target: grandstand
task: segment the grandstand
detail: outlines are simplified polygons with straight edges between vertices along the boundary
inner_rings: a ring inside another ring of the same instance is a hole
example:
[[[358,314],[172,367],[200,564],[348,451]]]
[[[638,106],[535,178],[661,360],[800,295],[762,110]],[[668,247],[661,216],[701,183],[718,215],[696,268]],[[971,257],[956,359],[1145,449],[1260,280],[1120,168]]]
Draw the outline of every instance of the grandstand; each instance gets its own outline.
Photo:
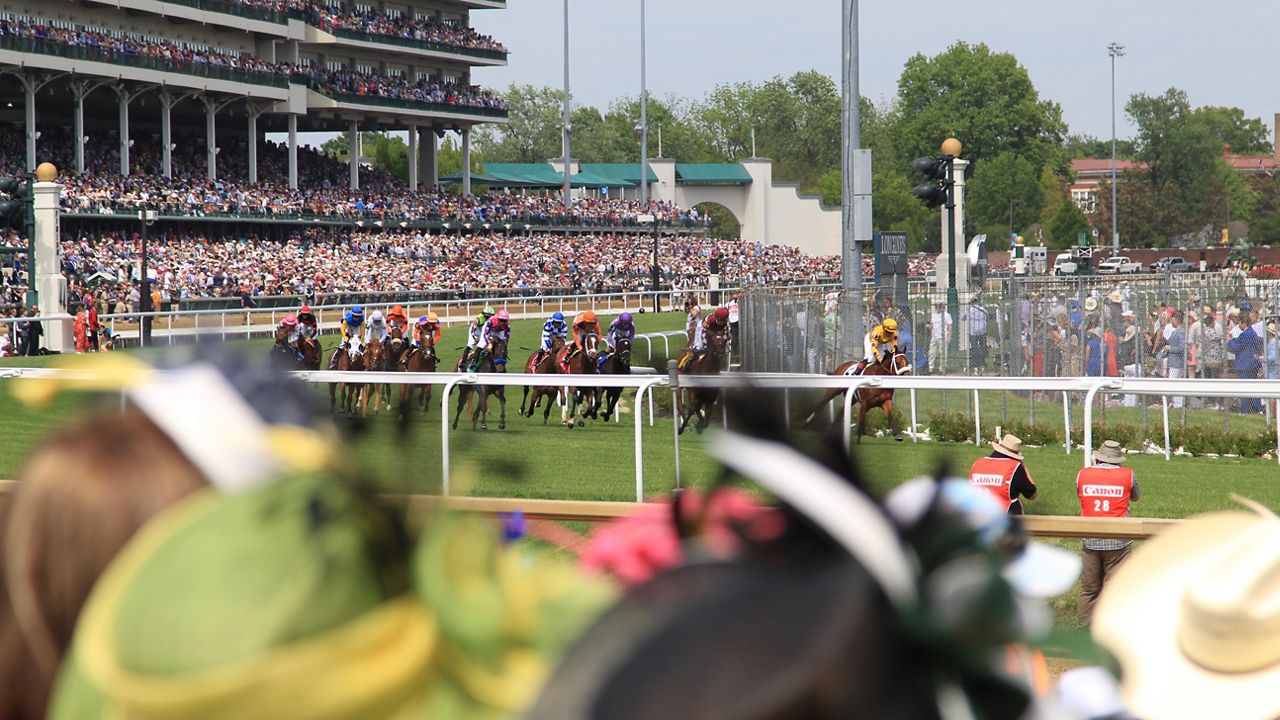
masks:
[[[134,162],[135,147],[157,147],[157,175],[175,176],[175,153],[203,157],[203,175],[216,180],[220,164],[241,165],[250,184],[260,180],[259,156],[266,132],[288,133],[283,173],[290,188],[299,188],[298,131],[407,130],[412,149],[410,187],[436,184],[436,140],[449,130],[460,132],[466,149],[471,128],[479,122],[505,122],[506,110],[500,98],[470,83],[472,67],[506,64],[505,48],[468,27],[471,9],[505,7],[503,0],[439,0],[372,4],[347,0],[118,0],[108,3],[61,0],[2,0],[0,8],[0,117],[23,128],[26,169],[68,148],[48,145],[46,138],[69,138],[75,174],[107,169],[107,156],[121,176],[144,170]],[[352,156],[348,184],[359,188],[358,156]]]

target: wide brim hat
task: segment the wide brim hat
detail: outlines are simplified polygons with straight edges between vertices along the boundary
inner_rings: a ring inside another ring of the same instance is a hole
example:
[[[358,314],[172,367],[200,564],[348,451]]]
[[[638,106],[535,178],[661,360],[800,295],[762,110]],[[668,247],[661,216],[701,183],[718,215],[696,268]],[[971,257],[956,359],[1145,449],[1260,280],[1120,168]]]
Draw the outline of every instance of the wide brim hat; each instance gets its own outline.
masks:
[[[1123,302],[1123,296],[1117,291],[1112,291],[1107,297],[1108,301],[1114,303],[1119,304]]]
[[[1274,580],[1280,572],[1280,522],[1270,513],[1223,512],[1196,517],[1164,531],[1135,551],[1105,587],[1095,613],[1092,631],[1096,640],[1114,654],[1122,669],[1124,696],[1133,714],[1146,719],[1230,717],[1234,720],[1272,720],[1280,715],[1280,585]]]
[[[1085,300],[1084,306],[1087,311],[1092,311],[1097,309],[1098,305],[1097,299],[1093,297],[1090,297]]]
[[[1126,458],[1122,446],[1115,441],[1107,440],[1093,452],[1093,459],[1098,462],[1102,462],[1119,465],[1123,463]]]
[[[1136,327],[1133,325],[1128,325],[1122,338],[1122,341],[1127,341],[1134,338],[1137,333]]]
[[[1024,459],[1020,452],[1022,442],[1021,439],[1011,434],[1006,433],[1001,440],[989,443],[993,449],[1013,459],[1020,460]]]

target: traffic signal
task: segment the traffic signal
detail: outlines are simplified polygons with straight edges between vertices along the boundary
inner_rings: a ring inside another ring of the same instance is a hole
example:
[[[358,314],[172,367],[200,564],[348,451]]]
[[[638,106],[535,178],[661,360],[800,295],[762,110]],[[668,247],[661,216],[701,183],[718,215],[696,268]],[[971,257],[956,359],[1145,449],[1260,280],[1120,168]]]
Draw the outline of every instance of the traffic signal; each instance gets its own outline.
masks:
[[[951,181],[947,180],[949,161],[944,158],[920,158],[912,162],[912,168],[931,181],[914,187],[911,191],[913,195],[919,199],[929,208],[933,208],[943,205],[947,202]]]
[[[0,192],[8,197],[0,198],[0,227],[25,230],[28,217],[27,209],[29,204],[33,201],[30,184],[22,179],[13,177],[0,178]]]

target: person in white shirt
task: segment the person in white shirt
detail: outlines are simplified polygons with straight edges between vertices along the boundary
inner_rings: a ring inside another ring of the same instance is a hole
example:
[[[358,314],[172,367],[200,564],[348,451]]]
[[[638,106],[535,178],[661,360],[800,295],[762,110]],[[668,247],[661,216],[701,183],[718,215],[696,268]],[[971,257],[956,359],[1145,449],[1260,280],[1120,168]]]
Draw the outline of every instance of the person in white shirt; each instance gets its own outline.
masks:
[[[935,302],[931,313],[929,326],[930,334],[928,350],[928,362],[931,373],[936,374],[943,372],[942,365],[945,361],[947,345],[950,341],[953,319],[947,311],[945,302],[940,300]]]

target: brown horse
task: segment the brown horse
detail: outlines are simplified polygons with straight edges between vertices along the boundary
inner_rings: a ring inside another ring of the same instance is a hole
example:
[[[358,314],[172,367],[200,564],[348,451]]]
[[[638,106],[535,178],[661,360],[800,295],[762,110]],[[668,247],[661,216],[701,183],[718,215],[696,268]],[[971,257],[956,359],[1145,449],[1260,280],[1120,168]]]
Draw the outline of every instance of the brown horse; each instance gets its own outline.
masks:
[[[355,409],[355,400],[361,387],[361,383],[329,383],[329,389],[331,412],[338,408],[343,414],[351,414]],[[345,342],[333,350],[330,367],[341,372],[357,372],[366,370],[366,357],[363,352],[353,353]],[[341,394],[341,404],[336,400]]]
[[[487,430],[488,398],[496,395],[500,404],[499,430],[505,429],[505,388],[500,385],[483,385],[478,388],[462,383],[458,388],[459,394],[453,429],[457,428],[458,422],[471,392],[478,393],[480,400],[471,413],[473,431],[479,418],[479,428]],[[506,340],[493,340],[491,352],[483,358],[477,370],[478,373],[506,373],[508,344]]]
[[[598,370],[605,375],[631,375],[631,363],[632,341],[626,338],[618,338],[616,346]],[[621,387],[611,387],[603,391],[604,401],[603,399],[604,411],[601,419],[607,423],[615,410],[623,390]]]
[[[562,412],[562,423],[572,430],[581,406],[581,412],[576,421],[578,427],[584,426],[586,417],[597,418],[599,406],[599,388],[580,386],[566,387],[567,397],[566,405]],[[559,362],[562,371],[571,375],[590,375],[597,374],[597,362],[599,337],[594,333],[589,333],[583,337],[581,345],[576,345],[561,352]]]
[[[858,389],[855,399],[859,406],[857,442],[864,435],[865,419],[868,409],[878,407],[883,410],[895,440],[901,442],[903,438],[900,429],[896,427],[892,413],[894,392],[892,388],[863,387]],[[910,362],[906,354],[901,352],[884,353],[879,362],[868,364],[861,374],[865,376],[897,376],[910,374],[911,370]],[[847,391],[839,388],[832,388],[824,393],[823,398],[806,418],[804,424],[809,425],[820,410],[835,398],[843,396]],[[829,374],[836,376],[846,376],[860,361],[844,362]]]
[[[298,370],[319,370],[320,368],[322,351],[320,343],[316,338],[304,337],[299,340],[298,347],[301,357],[298,361]]]
[[[401,364],[408,373],[436,372],[439,360],[435,350],[434,334],[428,333],[422,340],[419,346],[410,348],[403,358]],[[400,415],[401,419],[407,416],[409,409],[409,399],[415,390],[415,386],[409,385],[402,385],[400,391]],[[423,413],[427,414],[432,388],[430,384],[416,386],[418,394],[417,402],[420,406]]]
[[[397,325],[390,329],[387,340],[383,345],[385,353],[385,370],[392,372],[401,372],[406,369],[404,365],[405,356],[409,348],[409,342],[403,336],[403,329]],[[386,410],[391,411],[391,401],[394,388],[388,384],[380,387],[380,395],[386,406]]]
[[[380,372],[386,370],[386,353],[385,346],[377,339],[370,339],[364,349],[364,370],[370,372]],[[360,411],[362,416],[367,416],[369,408],[369,399],[374,398],[373,411],[376,415],[378,408],[378,396],[383,385],[371,383],[366,383],[361,387],[360,404]]]
[[[688,425],[690,418],[696,415],[698,419],[694,429],[700,435],[709,423],[709,412],[718,398],[720,390],[685,388],[678,396],[679,401],[677,411],[681,419],[678,433],[683,433]],[[701,356],[694,355],[686,361],[682,360],[678,365],[683,365],[683,369],[678,371],[683,375],[720,375],[722,361],[727,341],[727,329],[722,331],[707,330],[706,339],[706,349]]]
[[[557,359],[564,349],[566,343],[562,338],[554,337],[550,351],[539,350],[532,353],[525,367],[525,372],[532,374],[546,374],[553,375],[561,373],[561,365]],[[555,402],[562,395],[559,387],[539,386],[532,388],[532,400],[529,399],[531,387],[525,386],[519,413],[531,418],[544,397],[547,403],[544,412],[544,425],[548,425],[550,412]]]

